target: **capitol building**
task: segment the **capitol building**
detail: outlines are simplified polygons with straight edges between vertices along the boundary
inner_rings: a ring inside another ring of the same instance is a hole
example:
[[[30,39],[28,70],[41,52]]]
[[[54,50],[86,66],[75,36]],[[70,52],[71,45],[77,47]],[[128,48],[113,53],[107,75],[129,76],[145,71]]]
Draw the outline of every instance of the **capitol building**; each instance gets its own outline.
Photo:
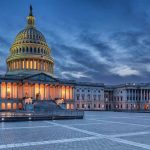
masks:
[[[100,83],[79,82],[72,80],[59,79],[54,76],[54,59],[51,55],[51,48],[48,47],[46,40],[43,34],[39,31],[37,29],[35,25],[35,18],[32,12],[32,8],[30,5],[30,10],[29,15],[27,18],[27,24],[25,28],[18,33],[10,49],[9,55],[6,60],[7,66],[7,70],[6,74],[0,76],[0,110],[24,110],[27,105],[31,105],[36,101],[41,101],[52,100],[60,104],[58,105],[65,104],[66,109],[98,110],[121,110],[119,111],[128,110],[150,110],[150,84],[142,84],[129,83],[120,85],[110,86]]]

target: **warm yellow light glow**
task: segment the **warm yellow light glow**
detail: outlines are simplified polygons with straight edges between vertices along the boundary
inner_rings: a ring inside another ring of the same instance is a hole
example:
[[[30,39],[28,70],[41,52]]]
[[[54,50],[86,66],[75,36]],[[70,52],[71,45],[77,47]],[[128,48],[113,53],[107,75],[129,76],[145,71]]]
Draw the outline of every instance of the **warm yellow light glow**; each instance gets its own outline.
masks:
[[[20,98],[20,100],[23,96],[23,94],[22,85],[18,85],[18,98]]]
[[[30,60],[30,69],[32,69],[32,60]]]
[[[23,59],[22,64],[22,68],[24,69],[25,68],[24,61]]]
[[[40,62],[38,62],[38,70],[40,70]]]
[[[5,103],[2,103],[1,105],[1,109],[4,110],[6,109],[6,107]]]
[[[29,62],[30,61],[26,60],[26,69],[29,69]]]
[[[7,98],[10,98],[11,96],[11,83],[7,83]]]
[[[66,99],[69,99],[69,87],[66,87]]]
[[[37,84],[35,84],[35,96],[38,101],[40,99],[39,90],[39,85]]]
[[[62,86],[62,98],[65,99],[65,86]]]
[[[74,108],[73,104],[67,104],[66,107],[68,109],[74,109]]]
[[[44,98],[44,85],[42,84],[40,84],[40,92],[41,100],[45,99]]]
[[[13,103],[13,109],[17,110],[15,109],[17,109],[17,104],[15,103]]]
[[[7,109],[11,109],[11,103],[7,103]]]
[[[29,90],[28,83],[25,83],[24,87],[24,91],[25,97],[28,97],[29,95]]]
[[[22,62],[18,61],[18,69],[20,69],[21,63]]]
[[[1,97],[3,100],[6,96],[6,84],[7,83],[3,82],[1,84]]]
[[[13,62],[13,67],[15,70],[15,62]]]
[[[73,99],[73,89],[74,88],[70,87],[70,99]]]
[[[19,103],[18,106],[19,109],[22,109],[23,105],[22,107],[22,103]]]
[[[34,60],[34,69],[36,69],[36,60]]]
[[[17,84],[15,82],[13,85],[13,98],[17,98]]]
[[[43,62],[43,69],[45,72],[45,62]]]

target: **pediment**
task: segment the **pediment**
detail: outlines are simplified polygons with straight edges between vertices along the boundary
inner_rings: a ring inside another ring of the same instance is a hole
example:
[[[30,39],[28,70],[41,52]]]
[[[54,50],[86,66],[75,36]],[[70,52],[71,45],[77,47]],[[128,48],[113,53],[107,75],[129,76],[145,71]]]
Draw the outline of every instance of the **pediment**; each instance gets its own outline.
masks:
[[[49,82],[56,82],[57,80],[53,77],[49,75],[43,73],[39,73],[39,74],[32,75],[25,78],[23,79],[25,80],[36,81]]]

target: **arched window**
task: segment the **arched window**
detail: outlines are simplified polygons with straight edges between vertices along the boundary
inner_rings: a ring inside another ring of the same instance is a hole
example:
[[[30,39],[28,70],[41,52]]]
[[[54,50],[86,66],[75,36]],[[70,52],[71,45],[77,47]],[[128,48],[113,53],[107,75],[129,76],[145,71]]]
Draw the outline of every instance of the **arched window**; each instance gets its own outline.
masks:
[[[24,54],[25,49],[23,46],[23,49],[22,50]]]
[[[41,53],[43,54],[43,49],[41,49]]]
[[[28,51],[28,47],[26,50],[27,54],[29,50]]]
[[[18,54],[18,50],[17,48],[17,52]]]
[[[40,53],[40,48],[38,48],[38,53]]]
[[[36,48],[34,48],[34,53],[36,53]]]
[[[21,47],[19,52],[21,53]]]
[[[30,53],[32,53],[32,47],[30,47]]]

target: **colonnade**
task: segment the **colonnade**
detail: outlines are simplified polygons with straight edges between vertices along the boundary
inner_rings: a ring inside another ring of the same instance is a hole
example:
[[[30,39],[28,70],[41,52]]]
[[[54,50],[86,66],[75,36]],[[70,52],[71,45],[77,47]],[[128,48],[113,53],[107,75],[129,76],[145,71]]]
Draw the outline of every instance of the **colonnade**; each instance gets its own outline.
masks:
[[[128,89],[127,95],[128,97],[128,99],[133,100],[140,100],[141,101],[150,100],[150,89]]]
[[[19,60],[15,59],[17,60],[9,61],[7,65],[8,65],[8,71],[19,70],[37,70],[42,71],[49,72],[53,74],[53,64],[52,62],[40,59],[17,59]]]
[[[66,100],[70,100],[73,99],[73,88],[72,86],[64,85],[54,85],[50,84],[36,83],[27,83],[21,84],[23,83],[7,82],[2,82],[0,85],[0,95],[1,99],[21,99],[25,97],[29,98],[30,97],[34,98],[32,99],[43,100],[48,100],[52,99],[62,98]]]

